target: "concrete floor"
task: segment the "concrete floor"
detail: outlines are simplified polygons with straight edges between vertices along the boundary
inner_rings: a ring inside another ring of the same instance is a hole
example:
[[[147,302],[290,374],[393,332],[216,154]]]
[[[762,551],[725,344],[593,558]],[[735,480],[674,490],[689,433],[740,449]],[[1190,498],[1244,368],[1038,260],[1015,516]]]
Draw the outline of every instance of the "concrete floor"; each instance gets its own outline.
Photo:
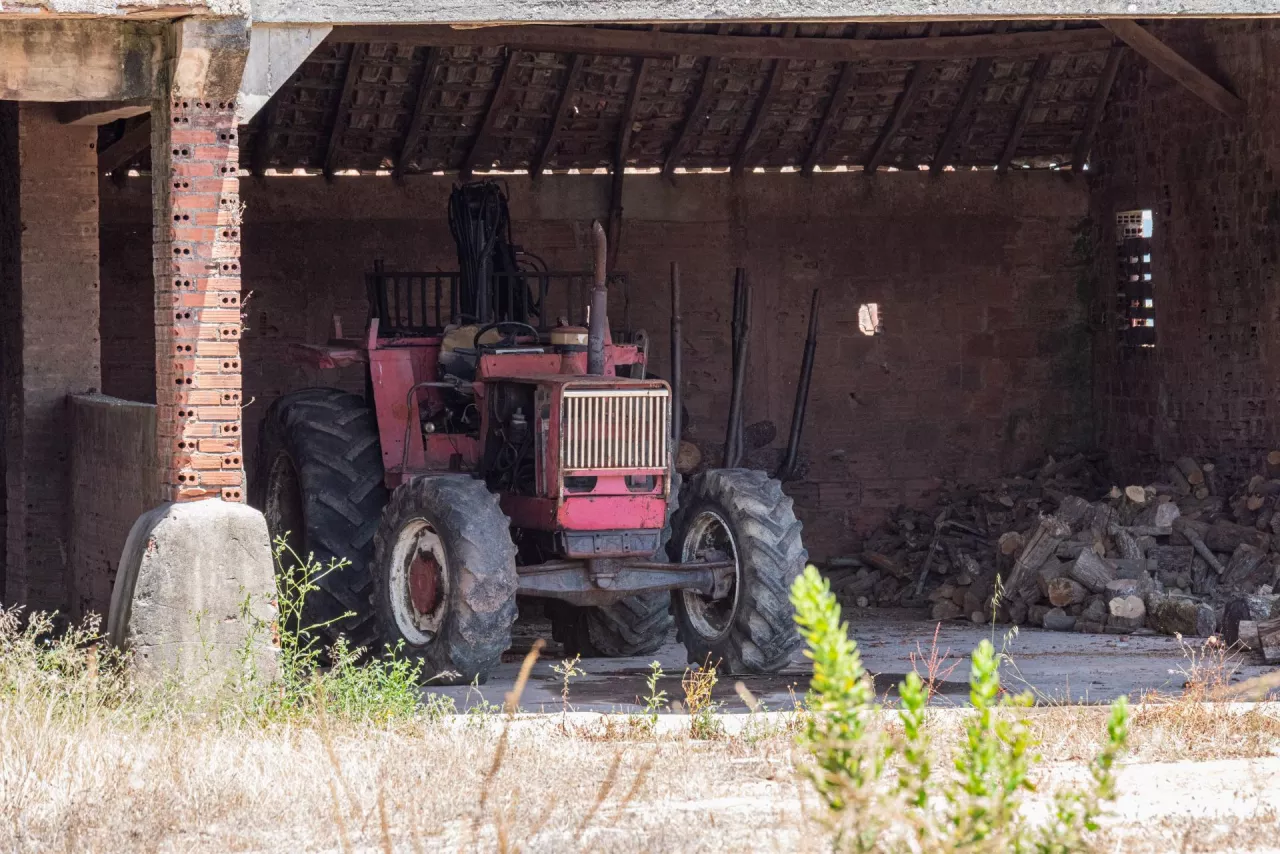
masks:
[[[1013,635],[1003,627],[977,626],[959,622],[941,623],[937,639],[938,656],[951,653],[939,673],[945,677],[935,703],[966,703],[968,667],[962,660],[948,676],[945,672],[984,639],[990,639],[1010,657],[1002,672],[1005,685],[1015,690],[1030,690],[1043,702],[1106,702],[1124,693],[1133,697],[1150,690],[1173,692],[1183,687],[1188,660],[1176,638],[1081,634],[1022,629]],[[658,686],[672,699],[683,698],[679,679],[686,665],[684,648],[672,640],[653,657],[583,660],[578,666],[586,675],[572,679],[569,690],[569,704],[578,711],[627,711],[635,709],[643,693],[651,661],[657,659],[667,675]],[[873,610],[848,615],[866,667],[874,676],[878,694],[889,692],[913,668],[912,655],[929,654],[936,625],[915,612]],[[549,625],[533,622],[518,624],[513,649],[487,683],[479,688],[451,687],[428,690],[453,697],[461,710],[483,700],[499,705],[514,683],[524,653],[535,636],[542,636],[550,643]],[[803,657],[799,655],[780,674],[740,679],[769,710],[786,710],[807,688],[809,669]],[[527,711],[560,711],[561,681],[551,668],[560,655],[554,644],[536,665],[520,702]],[[746,712],[746,705],[735,692],[735,679],[725,677],[715,690],[725,712]],[[1240,663],[1237,678],[1248,678],[1271,670],[1251,658]],[[1187,644],[1199,647],[1204,639],[1188,639]]]

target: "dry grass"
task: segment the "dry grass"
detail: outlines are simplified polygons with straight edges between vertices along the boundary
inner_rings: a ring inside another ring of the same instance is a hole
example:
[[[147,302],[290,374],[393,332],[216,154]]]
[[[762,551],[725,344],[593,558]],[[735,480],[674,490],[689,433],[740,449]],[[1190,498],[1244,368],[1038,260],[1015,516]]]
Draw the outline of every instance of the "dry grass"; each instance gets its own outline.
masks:
[[[709,739],[694,738],[696,715],[674,735],[668,717],[660,728],[637,727],[627,715],[604,716],[591,726],[556,714],[532,719],[513,715],[518,689],[501,712],[356,721],[321,702],[311,713],[277,716],[258,714],[242,695],[195,703],[170,690],[135,692],[113,681],[102,653],[84,645],[65,648],[51,659],[6,637],[0,622],[0,851],[603,851],[828,851],[831,842],[816,802],[795,769],[796,716],[758,715]],[[1121,819],[1108,827],[1107,850],[1206,851],[1275,840],[1277,816],[1262,794],[1244,789],[1227,819],[1185,815],[1182,807],[1151,805],[1153,775],[1183,773],[1173,759],[1228,759],[1185,770],[1195,784],[1170,783],[1165,789],[1221,791],[1223,779],[1280,779],[1280,760],[1271,759],[1280,745],[1280,715],[1270,707],[1202,703],[1227,691],[1229,658],[1212,649],[1189,659],[1186,698],[1150,697],[1133,709],[1129,766],[1121,775]],[[1029,710],[1043,752],[1045,788],[1079,776],[1101,742],[1106,709],[1057,706]],[[931,711],[928,727],[942,763],[961,737],[963,709]],[[696,672],[684,699],[701,696]],[[530,657],[522,671],[551,666]],[[884,715],[873,726],[897,726]]]

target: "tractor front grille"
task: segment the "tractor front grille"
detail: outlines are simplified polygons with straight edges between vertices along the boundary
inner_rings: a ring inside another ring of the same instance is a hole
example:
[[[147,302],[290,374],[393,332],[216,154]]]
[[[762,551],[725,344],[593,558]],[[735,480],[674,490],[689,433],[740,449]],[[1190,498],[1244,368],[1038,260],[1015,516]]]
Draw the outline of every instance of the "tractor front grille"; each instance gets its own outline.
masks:
[[[565,389],[562,429],[561,465],[564,470],[642,469],[665,469],[668,464],[670,391],[664,388],[638,389]]]

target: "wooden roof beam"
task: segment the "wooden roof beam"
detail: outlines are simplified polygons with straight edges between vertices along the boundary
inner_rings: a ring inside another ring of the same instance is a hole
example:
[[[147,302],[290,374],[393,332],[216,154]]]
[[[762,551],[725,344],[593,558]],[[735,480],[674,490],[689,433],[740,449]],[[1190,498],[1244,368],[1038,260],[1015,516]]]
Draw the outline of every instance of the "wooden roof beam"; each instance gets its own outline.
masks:
[[[1109,19],[1100,21],[1103,27],[1130,46],[1136,52],[1217,111],[1229,117],[1238,118],[1244,114],[1246,106],[1244,101],[1202,71],[1150,33],[1135,21],[1124,19]]]
[[[355,87],[368,46],[364,43],[356,43],[352,47],[345,70],[343,85],[329,130],[323,170],[326,178],[331,179],[335,172],[340,139],[349,115]]]
[[[561,129],[566,120],[573,93],[581,80],[586,58],[583,54],[573,54],[570,60],[563,85],[558,95],[550,126],[546,135],[543,139],[535,156],[530,170],[532,177],[536,179],[541,176],[550,157],[554,156],[558,145]]]
[[[931,168],[938,175],[948,163],[954,153],[961,134],[967,129],[978,98],[989,81],[993,60],[989,58],[981,58],[975,62],[964,90],[952,116],[947,129],[932,161]],[[1001,33],[1007,31],[1009,24],[1006,20],[996,23],[994,32]]]
[[[715,57],[709,57],[704,67],[703,72],[696,85],[691,106],[682,119],[680,127],[664,161],[662,174],[667,177],[672,176],[684,152],[684,148],[695,125],[706,112],[710,99],[714,93],[714,87],[711,82],[718,70],[719,60]],[[715,25],[711,33],[718,35],[721,31],[721,25]]]
[[[805,160],[803,168],[806,173],[813,174],[828,145],[837,120],[848,101],[849,95],[855,76],[855,65],[847,62],[841,64],[838,78],[831,97],[826,104],[818,129]]]
[[[1077,173],[1082,172],[1086,164],[1097,128],[1100,122],[1125,49],[1123,45],[1117,44],[1112,47],[1103,70],[1097,82],[1093,100],[1085,124],[1077,140],[1072,159],[1072,171]]]
[[[866,172],[874,173],[887,157],[890,145],[899,133],[914,109],[916,102],[937,65],[934,60],[917,62],[908,75],[889,120],[883,128],[872,154],[864,166]],[[928,29],[929,37],[935,36],[941,25],[933,22]]]
[[[998,171],[1007,171],[1020,143],[1024,131],[1027,125],[1053,58],[1049,53],[1038,58],[1029,77],[1019,110],[997,167]],[[1060,21],[1054,26],[1061,28],[1065,24]]]
[[[611,270],[615,266],[620,240],[623,209],[622,197],[625,174],[626,157],[630,148],[635,116],[647,71],[648,59],[643,57],[635,60],[636,66],[620,119],[611,178],[610,205],[608,215],[608,266]]]
[[[502,100],[505,96],[514,75],[510,73],[516,51],[509,49],[500,69],[494,90],[488,102],[481,125],[474,138],[460,170],[462,181],[468,181],[472,179],[479,158],[490,136],[498,115]]]
[[[792,38],[692,33],[546,25],[502,26],[456,29],[441,25],[405,25],[401,26],[335,26],[328,40],[332,42],[384,42],[446,46],[505,46],[528,51],[659,57],[683,55],[755,60],[821,60],[833,62],[890,61],[908,62],[995,57],[1006,59],[1030,58],[1046,53],[1072,53],[1107,49],[1114,39],[1109,31],[1099,27],[886,39],[858,39],[819,37]]]
[[[98,159],[98,168],[101,173],[113,172],[125,166],[142,152],[150,148],[152,124],[151,117],[146,118],[127,130],[118,140],[99,152]]]
[[[757,100],[736,152],[731,169],[734,174],[742,174],[746,167],[749,156],[758,139],[762,124],[779,90],[788,62],[784,60],[774,60],[773,64],[766,82]],[[793,38],[797,30],[797,24],[786,24],[781,38]]]
[[[426,107],[432,91],[432,85],[440,60],[440,49],[432,46],[428,51],[413,111],[402,146],[393,168],[393,177],[398,179],[402,177],[411,157],[420,144],[426,122]]]

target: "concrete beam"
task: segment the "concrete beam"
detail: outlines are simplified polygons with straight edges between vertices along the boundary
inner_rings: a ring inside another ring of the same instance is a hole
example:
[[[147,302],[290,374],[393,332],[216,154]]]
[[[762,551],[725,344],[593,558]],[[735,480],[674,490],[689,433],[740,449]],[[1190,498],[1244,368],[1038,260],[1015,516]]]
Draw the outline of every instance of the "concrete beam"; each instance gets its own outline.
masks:
[[[255,25],[250,32],[250,45],[239,92],[236,100],[238,121],[243,124],[249,122],[284,84],[331,31],[331,26],[271,26]]]
[[[188,15],[200,15],[234,17],[246,17],[249,11],[249,0],[18,0],[0,5],[0,19],[67,18],[94,18],[127,17],[134,20],[143,19],[166,20]]]
[[[43,20],[11,21],[0,19],[0,100],[56,102],[71,101],[124,101],[152,97],[161,56],[163,27],[159,24],[103,20]]]
[[[254,24],[553,23],[723,21],[876,21],[958,19],[967,18],[992,19],[1099,18],[1103,17],[1140,18],[1238,15],[1251,16],[1280,14],[1280,0],[1103,0],[938,0],[926,4],[911,0],[712,0],[441,0],[251,0]]]

